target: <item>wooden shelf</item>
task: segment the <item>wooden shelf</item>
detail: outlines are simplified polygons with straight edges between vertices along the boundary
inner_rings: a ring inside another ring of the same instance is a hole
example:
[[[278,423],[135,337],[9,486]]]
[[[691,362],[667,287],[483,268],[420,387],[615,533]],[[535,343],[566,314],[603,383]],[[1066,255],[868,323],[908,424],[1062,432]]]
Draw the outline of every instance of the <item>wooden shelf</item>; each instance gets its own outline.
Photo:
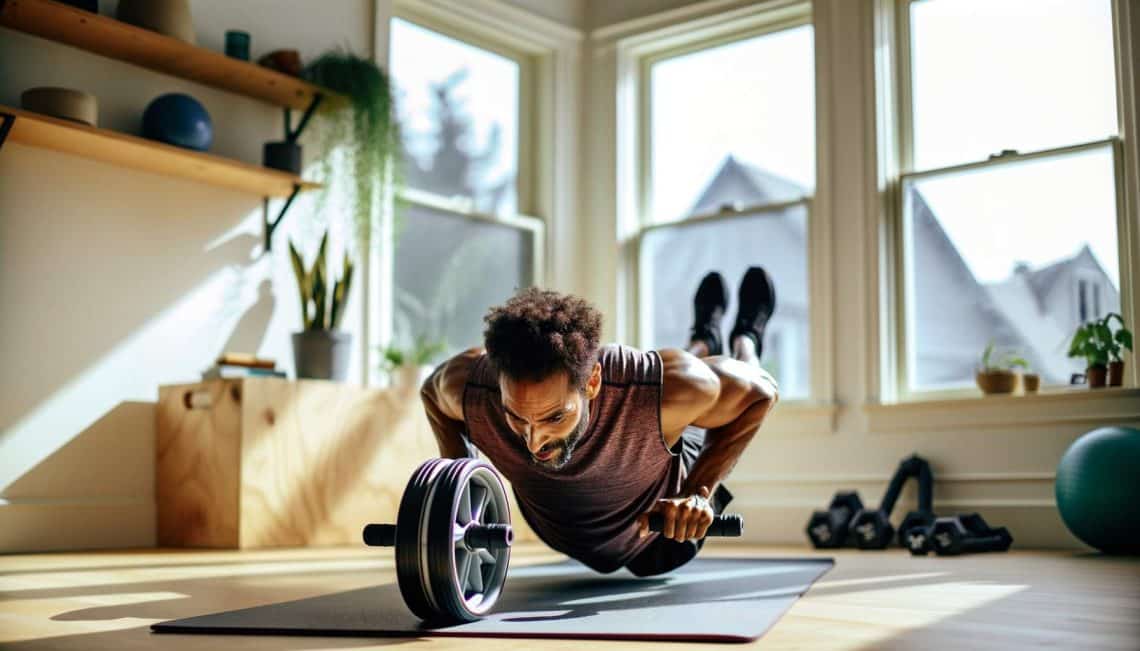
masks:
[[[177,147],[130,135],[0,105],[0,112],[15,115],[8,137],[8,141],[64,152],[131,168],[249,192],[264,197],[289,197],[298,185],[302,190],[321,187],[289,173]]]
[[[174,38],[50,0],[0,0],[0,25],[153,70],[248,96],[281,106],[306,110],[317,93],[329,96],[331,92],[296,78],[204,48],[194,46]]]

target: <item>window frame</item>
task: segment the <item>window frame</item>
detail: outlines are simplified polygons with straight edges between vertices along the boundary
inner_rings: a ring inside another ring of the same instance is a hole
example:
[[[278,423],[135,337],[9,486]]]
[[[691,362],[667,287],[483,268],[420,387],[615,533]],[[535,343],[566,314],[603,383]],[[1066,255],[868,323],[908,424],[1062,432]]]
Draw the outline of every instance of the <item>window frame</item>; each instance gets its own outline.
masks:
[[[834,402],[832,336],[829,194],[826,160],[830,144],[827,138],[828,108],[821,102],[821,87],[826,84],[824,62],[828,56],[816,31],[810,2],[782,2],[760,7],[750,7],[709,21],[700,19],[629,39],[619,46],[626,79],[630,81],[627,112],[622,110],[623,94],[619,91],[619,134],[627,125],[635,136],[632,145],[633,160],[619,161],[619,167],[629,171],[628,184],[622,189],[619,171],[619,192],[624,192],[633,200],[624,220],[619,218],[619,243],[624,292],[620,305],[633,318],[624,318],[626,337],[644,348],[648,343],[646,298],[640,288],[641,248],[644,235],[658,229],[712,221],[746,218],[803,205],[806,212],[808,300],[809,392],[804,398],[782,399],[783,405],[797,409],[824,408],[829,419]],[[801,26],[813,27],[813,57],[815,108],[815,182],[811,193],[795,200],[742,206],[700,215],[655,219],[652,204],[652,86],[652,66],[657,62]]]
[[[540,57],[513,46],[507,38],[497,38],[491,29],[480,29],[467,22],[461,27],[454,22],[428,10],[429,6],[415,0],[403,0],[395,3],[388,18],[389,26],[398,19],[514,61],[519,67],[518,106],[518,132],[516,156],[516,211],[493,213],[477,210],[473,198],[460,196],[445,196],[425,190],[405,186],[397,189],[394,198],[396,203],[427,208],[470,221],[491,223],[526,232],[530,236],[532,262],[531,276],[527,281],[532,285],[543,285],[546,277],[546,221],[538,216],[541,190],[539,186],[540,122]],[[386,263],[394,283],[395,255],[388,255]],[[392,252],[396,244],[396,233],[389,229],[383,236],[391,240]],[[387,45],[390,61],[392,44],[390,38]],[[392,335],[390,322],[387,337]],[[388,305],[389,315],[394,306]]]
[[[655,64],[671,59],[794,28],[813,25],[809,12],[765,22],[735,30],[709,38],[678,44],[642,57],[639,62],[639,76],[644,81],[639,87],[638,131],[639,155],[643,163],[640,167],[637,192],[639,209],[638,214],[639,230],[664,224],[674,225],[696,219],[723,216],[725,212],[739,214],[759,209],[772,204],[761,204],[742,206],[732,211],[719,211],[715,213],[666,219],[655,219],[652,197],[652,166],[653,154],[652,131],[653,122],[652,105],[652,69]],[[813,194],[802,197],[809,200]]]
[[[1124,128],[1121,74],[1118,0],[1111,0],[1113,19],[1117,128],[1117,135],[1095,140],[1072,143],[1040,150],[1020,152],[1011,150],[993,153],[986,160],[968,161],[940,167],[914,169],[914,113],[912,81],[910,6],[922,0],[879,0],[877,25],[891,31],[878,41],[891,49],[888,53],[881,53],[877,65],[880,77],[878,98],[879,123],[890,133],[880,134],[880,143],[887,146],[889,160],[880,162],[885,183],[884,214],[889,241],[886,247],[886,295],[879,310],[886,313],[879,339],[887,348],[880,362],[887,365],[878,382],[882,395],[889,402],[913,402],[976,397],[977,390],[969,387],[912,389],[912,318],[908,301],[910,286],[904,193],[906,181],[998,167],[1036,159],[1047,159],[1110,146],[1113,158],[1121,312],[1128,323],[1134,323],[1129,270],[1135,267],[1131,254],[1132,233],[1126,206],[1126,183],[1122,135]],[[1133,385],[1129,377],[1124,385]]]

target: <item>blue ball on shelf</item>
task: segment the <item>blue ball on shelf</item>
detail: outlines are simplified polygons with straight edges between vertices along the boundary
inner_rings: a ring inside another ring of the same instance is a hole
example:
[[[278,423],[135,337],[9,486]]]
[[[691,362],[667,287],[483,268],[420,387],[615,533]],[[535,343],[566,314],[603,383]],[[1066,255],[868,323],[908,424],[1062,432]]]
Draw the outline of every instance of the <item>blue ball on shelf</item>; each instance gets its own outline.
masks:
[[[213,138],[212,122],[207,111],[199,102],[189,95],[178,93],[161,95],[150,102],[143,114],[142,135],[146,138],[189,149],[200,151],[206,151],[210,148]]]

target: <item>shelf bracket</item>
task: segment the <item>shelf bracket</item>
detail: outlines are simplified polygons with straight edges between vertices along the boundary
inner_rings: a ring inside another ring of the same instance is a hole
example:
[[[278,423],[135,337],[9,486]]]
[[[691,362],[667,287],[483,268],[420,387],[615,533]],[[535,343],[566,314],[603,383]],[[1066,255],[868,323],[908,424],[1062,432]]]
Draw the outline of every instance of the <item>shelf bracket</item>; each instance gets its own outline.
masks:
[[[15,114],[0,111],[0,148],[2,148],[5,141],[16,118]]]
[[[289,209],[292,203],[301,189],[301,185],[295,183],[291,192],[278,214],[275,220],[269,222],[269,197],[263,197],[263,210],[264,232],[265,236],[264,245],[264,251],[267,252],[271,251],[272,236]]]
[[[288,142],[295,142],[300,136],[323,99],[323,93],[314,93],[311,101],[305,110],[295,130],[291,127],[292,119],[292,109],[288,107],[284,108],[285,140]]]

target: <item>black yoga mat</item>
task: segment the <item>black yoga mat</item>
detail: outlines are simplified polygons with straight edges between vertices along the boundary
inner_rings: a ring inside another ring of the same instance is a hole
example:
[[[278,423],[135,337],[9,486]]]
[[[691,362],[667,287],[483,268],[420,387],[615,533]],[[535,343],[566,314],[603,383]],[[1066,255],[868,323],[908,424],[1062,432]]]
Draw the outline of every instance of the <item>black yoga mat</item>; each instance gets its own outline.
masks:
[[[834,565],[831,559],[778,559],[717,558],[695,560],[668,575],[638,579],[624,570],[602,576],[573,561],[511,569],[503,593],[492,614],[480,622],[437,628],[426,627],[408,611],[394,583],[276,604],[170,621],[151,626],[156,633],[189,633],[380,637],[452,636],[672,640],[740,642],[754,640],[766,632],[810,585]]]

